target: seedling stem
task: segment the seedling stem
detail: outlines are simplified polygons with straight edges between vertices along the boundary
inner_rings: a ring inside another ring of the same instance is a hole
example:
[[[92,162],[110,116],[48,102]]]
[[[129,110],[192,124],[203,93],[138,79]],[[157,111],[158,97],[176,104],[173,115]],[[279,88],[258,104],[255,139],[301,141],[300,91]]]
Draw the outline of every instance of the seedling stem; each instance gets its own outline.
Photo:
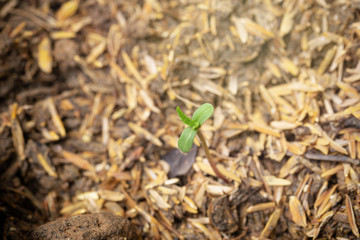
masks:
[[[209,149],[207,145],[206,141],[200,129],[197,132],[197,134],[200,140],[201,144],[203,147],[207,158],[210,164],[210,165],[214,171],[217,176],[227,183],[229,183],[227,179],[225,177],[218,169],[209,151]]]
[[[203,122],[210,118],[214,110],[212,105],[208,103],[205,103],[198,108],[193,114],[192,119],[188,117],[183,113],[179,107],[176,109],[179,116],[182,121],[188,126],[182,133],[179,139],[178,144],[179,149],[183,152],[189,152],[193,144],[194,139],[197,134],[204,149],[207,158],[210,164],[216,175],[227,183],[229,182],[224,176],[218,169],[210,153],[205,139],[200,129]]]

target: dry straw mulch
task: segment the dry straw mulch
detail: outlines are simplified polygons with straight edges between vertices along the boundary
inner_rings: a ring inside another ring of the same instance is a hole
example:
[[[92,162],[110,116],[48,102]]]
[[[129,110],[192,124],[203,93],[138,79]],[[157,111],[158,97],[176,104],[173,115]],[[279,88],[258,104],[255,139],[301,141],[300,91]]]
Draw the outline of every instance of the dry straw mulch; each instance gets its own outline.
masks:
[[[354,239],[359,237],[360,209],[359,177],[360,141],[360,40],[360,1],[354,0],[298,0],[281,1],[261,0],[247,1],[225,0],[153,0],[135,1],[85,0],[5,1],[0,2],[0,149],[1,189],[0,212],[5,224],[1,232],[10,239],[32,230],[35,226],[59,217],[106,210],[129,219],[145,239],[296,239],[312,238]],[[189,114],[203,102],[211,102],[215,107],[214,118],[201,126],[219,169],[231,182],[226,184],[215,176],[201,148],[182,158],[183,163],[174,168],[174,160],[181,158],[176,150],[178,137],[184,126],[176,115],[177,104]]]

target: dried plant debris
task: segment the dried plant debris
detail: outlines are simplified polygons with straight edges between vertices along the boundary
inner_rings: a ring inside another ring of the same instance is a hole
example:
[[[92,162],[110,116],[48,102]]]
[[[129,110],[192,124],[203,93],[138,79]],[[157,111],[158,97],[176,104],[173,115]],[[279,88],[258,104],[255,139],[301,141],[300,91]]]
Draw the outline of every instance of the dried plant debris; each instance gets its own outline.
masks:
[[[145,239],[355,239],[359,237],[360,107],[360,53],[358,49],[360,34],[360,2],[356,0],[330,1],[317,0],[291,1],[256,0],[252,1],[218,0],[179,1],[153,0],[138,1],[82,0],[10,1],[0,1],[0,159],[1,179],[0,217],[5,223],[1,228],[0,233],[10,239],[23,239],[38,226],[58,218],[106,211],[125,219]],[[176,106],[180,106],[187,116],[206,101],[214,106],[214,115],[200,128],[216,166],[229,183],[217,178],[204,151],[199,148],[199,139],[195,138],[193,150],[185,156],[175,151],[183,125],[177,116]]]

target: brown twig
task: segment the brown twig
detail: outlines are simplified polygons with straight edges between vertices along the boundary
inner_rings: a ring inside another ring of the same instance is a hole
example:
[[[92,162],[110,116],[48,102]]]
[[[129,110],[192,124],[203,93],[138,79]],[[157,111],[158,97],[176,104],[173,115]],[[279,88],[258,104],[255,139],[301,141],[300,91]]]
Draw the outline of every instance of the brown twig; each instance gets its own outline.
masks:
[[[348,163],[356,165],[360,165],[360,160],[358,159],[353,159],[349,157],[341,155],[324,155],[324,154],[308,152],[304,154],[304,157],[308,159],[322,161],[337,162],[341,162]],[[289,156],[293,156],[294,154],[287,152],[288,157]]]
[[[304,156],[306,158],[314,160],[325,161],[343,162],[350,163],[355,165],[359,165],[359,160],[357,159],[353,159],[349,157],[341,155],[327,155],[312,153],[305,153]]]
[[[223,180],[227,183],[229,183],[229,182],[226,178],[218,169],[211,155],[205,139],[203,135],[200,130],[201,129],[198,129],[197,134],[199,137],[201,143],[204,149],[206,156],[207,157],[210,164],[210,165],[214,171],[216,175],[217,176]]]

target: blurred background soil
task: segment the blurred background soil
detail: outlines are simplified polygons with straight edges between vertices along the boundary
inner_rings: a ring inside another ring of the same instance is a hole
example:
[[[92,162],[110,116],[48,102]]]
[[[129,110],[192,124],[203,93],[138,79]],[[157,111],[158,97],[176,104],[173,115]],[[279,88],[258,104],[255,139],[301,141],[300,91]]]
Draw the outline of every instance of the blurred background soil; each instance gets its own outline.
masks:
[[[220,0],[67,0],[0,0],[0,218],[2,239],[23,239],[38,226],[61,217],[109,212],[128,220],[143,239],[302,239],[306,238],[341,239],[359,239],[360,205],[359,181],[360,137],[360,66],[359,62],[360,2],[356,0],[333,1],[329,0],[256,0],[252,1]],[[214,116],[201,127],[220,171],[230,180],[229,185],[216,177],[197,140],[190,154],[184,155],[177,150],[177,140],[184,126],[176,114],[176,105],[190,116],[197,107],[207,101],[215,106]]]

